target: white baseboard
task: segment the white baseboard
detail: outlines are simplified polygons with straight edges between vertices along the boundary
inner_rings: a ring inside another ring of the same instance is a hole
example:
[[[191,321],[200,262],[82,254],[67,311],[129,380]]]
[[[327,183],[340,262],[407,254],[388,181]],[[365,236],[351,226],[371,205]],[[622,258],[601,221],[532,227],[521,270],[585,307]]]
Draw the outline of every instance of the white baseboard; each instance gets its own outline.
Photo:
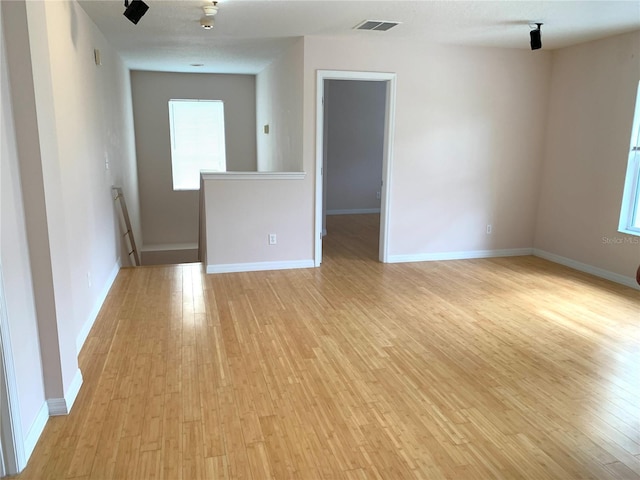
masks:
[[[76,343],[77,353],[79,354],[89,334],[92,327],[96,320],[101,308],[120,269],[119,263],[116,263],[107,280],[92,310],[84,324],[76,339]]]
[[[380,208],[366,208],[364,209],[345,209],[327,210],[325,215],[341,215],[362,214],[371,214],[380,213]]]
[[[141,252],[171,251],[182,250],[189,250],[198,249],[198,242],[192,242],[190,243],[177,243],[159,244],[143,245],[140,249]]]
[[[635,278],[622,275],[596,267],[576,261],[572,259],[554,254],[540,249],[533,249],[533,255],[568,267],[580,271],[633,288],[640,291],[640,287],[636,282]]]
[[[471,259],[516,256],[523,256],[530,255],[534,252],[532,248],[518,248],[514,249],[484,250],[469,251],[449,252],[421,254],[399,255],[388,255],[388,263],[424,262],[427,261],[441,261],[450,260]]]
[[[316,267],[314,261],[310,259],[310,260],[287,261],[277,262],[263,262],[251,263],[225,264],[207,265],[206,272],[208,274],[246,272],[258,271],[281,270],[289,269],[312,268]]]
[[[49,412],[47,402],[44,402],[37,414],[35,419],[25,437],[24,441],[25,467],[45,427],[49,417]]]
[[[83,379],[80,369],[77,369],[76,373],[69,387],[65,393],[65,398],[53,398],[47,400],[48,410],[49,416],[60,416],[69,414],[82,385]]]

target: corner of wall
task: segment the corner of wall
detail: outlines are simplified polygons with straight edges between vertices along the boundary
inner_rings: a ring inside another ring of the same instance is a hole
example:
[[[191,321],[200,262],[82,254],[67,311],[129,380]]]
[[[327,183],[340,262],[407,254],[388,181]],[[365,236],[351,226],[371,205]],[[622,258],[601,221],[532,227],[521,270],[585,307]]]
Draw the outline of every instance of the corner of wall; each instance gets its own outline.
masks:
[[[57,416],[68,415],[71,411],[73,405],[80,391],[83,382],[83,378],[80,369],[77,369],[71,383],[65,392],[63,398],[52,398],[47,400],[47,404],[49,416]]]

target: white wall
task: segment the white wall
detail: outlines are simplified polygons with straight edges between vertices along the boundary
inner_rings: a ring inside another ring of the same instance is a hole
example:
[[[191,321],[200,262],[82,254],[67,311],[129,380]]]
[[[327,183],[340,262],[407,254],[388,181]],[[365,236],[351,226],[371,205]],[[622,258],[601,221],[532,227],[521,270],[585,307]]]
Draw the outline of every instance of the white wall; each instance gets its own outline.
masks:
[[[325,115],[328,117],[326,135],[327,160],[325,173],[326,181],[326,209],[329,214],[346,211],[364,211],[380,209],[380,201],[375,194],[381,190],[386,100],[386,82],[355,81],[343,80],[327,80],[325,84]]]
[[[285,78],[299,78],[299,49],[303,47],[304,71],[303,127],[303,169],[308,175],[295,190],[290,191],[287,203],[258,202],[234,194],[234,214],[220,219],[222,228],[244,219],[230,231],[225,241],[239,246],[224,262],[262,261],[270,258],[270,250],[254,249],[242,238],[244,227],[260,216],[296,216],[301,206],[310,220],[313,216],[315,188],[316,73],[318,69],[387,72],[397,72],[397,97],[390,207],[389,253],[392,261],[419,260],[437,254],[463,252],[532,249],[541,172],[551,59],[550,52],[483,48],[449,47],[388,39],[331,37],[306,37],[258,76],[258,106],[265,97],[261,91],[276,74],[278,62],[287,63]],[[295,226],[296,247],[302,252],[312,252],[316,234],[314,224],[303,216]],[[282,114],[283,121],[294,121],[298,110],[295,101],[289,115]],[[261,167],[272,169],[274,155],[263,144],[270,155]],[[262,194],[267,198],[278,191],[272,183]],[[207,199],[207,230],[211,228],[210,204]],[[262,244],[266,232],[252,232]],[[485,234],[487,223],[493,224],[493,235]],[[257,122],[261,129],[265,117]],[[292,143],[297,136],[290,134]]]
[[[304,40],[300,39],[278,59],[272,63],[257,76],[256,83],[257,150],[258,163],[257,167],[258,171],[303,171],[302,164],[303,75]],[[264,133],[264,125],[269,125],[269,134]]]
[[[281,178],[273,172],[302,172],[302,104],[304,39],[300,39],[256,77],[256,108],[253,114],[257,117],[258,173],[249,176],[207,175],[204,180],[205,196],[202,212],[206,215],[206,244],[203,251],[208,273],[235,271],[306,267],[313,266],[314,236],[313,176],[300,173],[294,177]],[[271,232],[277,234],[277,245],[268,245],[268,236]],[[269,124],[270,134],[263,134],[263,126]]]
[[[450,47],[387,39],[363,38],[314,37],[305,39],[304,169],[315,173],[315,73],[317,69],[397,72],[397,101],[391,188],[389,253],[392,260],[419,259],[438,253],[531,248],[533,241],[543,148],[551,54],[545,51],[509,50],[482,48]],[[493,235],[486,235],[486,226],[493,224]]]
[[[144,246],[179,244],[196,244],[198,240],[198,191],[174,191],[172,185],[168,103],[169,99],[215,99],[224,101],[227,166],[227,171],[256,171],[256,99],[255,76],[149,72],[133,71],[131,75],[134,119],[135,125],[142,228]]]
[[[120,232],[116,219],[111,190],[112,184],[128,184],[130,189],[134,184],[130,177],[124,179],[123,172],[131,172],[135,161],[133,150],[133,132],[127,129],[131,124],[130,111],[127,105],[129,98],[128,72],[123,63],[88,17],[76,2],[46,2],[46,40],[50,72],[43,72],[42,77],[50,76],[50,85],[43,86],[51,89],[51,107],[55,117],[44,119],[53,123],[40,122],[41,129],[55,138],[56,149],[49,159],[52,174],[48,179],[47,189],[56,190],[62,201],[53,208],[59,216],[58,222],[49,219],[49,232],[59,238],[58,248],[52,248],[52,260],[68,271],[68,278],[61,279],[65,284],[56,284],[56,290],[64,288],[71,292],[66,317],[72,319],[75,335],[79,335],[93,319],[117,271],[120,258],[126,258],[126,252],[120,250]],[[136,191],[132,189],[127,193],[135,222],[137,218]],[[101,50],[102,65],[96,67],[93,56],[94,47]],[[39,108],[46,102],[42,91],[39,100]]]
[[[60,261],[66,253],[63,229],[49,226],[64,224],[62,216],[60,185],[57,158],[58,153],[54,130],[55,124],[52,101],[51,80],[47,41],[47,24],[44,2],[2,2],[7,37],[13,40],[6,43],[12,102],[21,108],[14,108],[15,136],[21,176],[26,227],[34,290],[46,398],[63,398],[78,372],[74,338],[75,333],[68,281],[69,264]],[[63,287],[57,291],[54,286],[57,278]],[[54,257],[54,250],[60,253]]]
[[[14,125],[5,49],[6,41],[4,29],[0,20],[0,32],[2,40],[0,55],[0,105],[1,113],[0,134],[0,255],[7,313],[9,324],[15,372],[17,383],[17,392],[22,424],[22,437],[28,437],[31,428],[45,402],[45,397],[35,304],[26,233],[25,219]]]
[[[120,249],[120,238],[110,189],[112,184],[136,185],[122,174],[130,171],[135,162],[128,110],[128,71],[95,26],[75,1],[45,2],[2,2],[7,49],[7,72],[10,79],[13,108],[14,133],[2,126],[7,137],[8,161],[12,169],[11,186],[5,190],[4,177],[2,196],[8,195],[14,215],[2,215],[3,257],[7,248],[14,248],[15,258],[7,259],[16,282],[8,288],[20,288],[22,293],[11,300],[23,306],[9,310],[9,322],[20,322],[19,337],[21,351],[15,355],[29,354],[30,368],[36,369],[38,346],[42,371],[39,377],[33,371],[20,380],[35,392],[29,401],[20,400],[21,406],[31,413],[31,401],[38,402],[38,381],[43,381],[49,414],[68,412],[83,381],[76,356],[119,269],[119,260],[127,254]],[[31,280],[33,284],[33,305],[37,319],[37,331],[29,330],[32,301],[27,286]],[[94,48],[101,49],[103,66],[95,66],[93,58]],[[136,222],[136,190],[127,192]],[[22,215],[23,210],[25,236],[20,233]],[[28,245],[30,268],[24,257]],[[29,439],[34,445],[39,431]],[[31,418],[30,413],[23,420],[27,424]]]
[[[631,133],[635,100],[640,73],[640,33],[636,32],[555,51],[552,62],[552,77],[547,124],[547,140],[535,243],[535,248],[627,277],[633,277],[640,261],[640,244],[637,238],[617,232]]]
[[[306,232],[313,228],[312,198],[304,194],[307,184],[303,173],[292,179],[273,177],[268,173],[260,173],[247,178],[225,175],[203,175],[205,192],[204,207],[206,214],[206,266],[209,273],[229,271],[246,271],[266,269],[293,268],[304,266],[313,267],[313,249]],[[269,245],[269,234],[277,234],[277,244]]]
[[[129,70],[120,66],[117,83],[120,96],[112,99],[118,106],[119,116],[121,122],[120,127],[127,134],[120,135],[121,147],[124,153],[119,171],[114,179],[114,184],[122,186],[134,236],[138,249],[145,243],[142,234],[142,229],[138,177],[132,97],[131,79]],[[121,265],[133,265],[133,258],[124,250],[129,247],[123,243],[121,250]]]

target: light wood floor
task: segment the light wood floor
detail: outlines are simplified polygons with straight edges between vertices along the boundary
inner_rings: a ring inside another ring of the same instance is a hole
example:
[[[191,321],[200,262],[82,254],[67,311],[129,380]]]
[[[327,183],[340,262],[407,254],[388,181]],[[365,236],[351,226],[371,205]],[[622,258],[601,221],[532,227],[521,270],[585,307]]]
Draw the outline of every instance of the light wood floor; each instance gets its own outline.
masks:
[[[444,478],[455,479],[640,479],[640,293],[531,257],[389,265],[376,263],[377,216],[330,217],[323,266],[319,269],[206,276],[198,265],[122,269],[79,358],[85,382],[70,416],[51,418],[22,479],[284,479]]]

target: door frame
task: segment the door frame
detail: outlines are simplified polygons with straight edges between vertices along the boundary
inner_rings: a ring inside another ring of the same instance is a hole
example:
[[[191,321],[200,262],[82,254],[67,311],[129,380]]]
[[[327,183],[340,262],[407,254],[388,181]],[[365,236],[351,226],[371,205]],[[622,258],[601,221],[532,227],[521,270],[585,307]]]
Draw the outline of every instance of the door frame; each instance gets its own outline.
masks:
[[[11,475],[19,473],[26,465],[26,457],[24,447],[24,439],[22,434],[21,419],[17,391],[17,381],[15,373],[8,320],[5,300],[2,267],[0,263],[0,417],[0,469],[0,475]]]
[[[326,70],[318,70],[316,84],[316,188],[315,211],[315,253],[314,257],[315,267],[320,266],[322,261],[323,213],[323,187],[324,131],[324,110],[325,80],[383,81],[387,83],[384,138],[381,198],[379,251],[379,262],[388,263],[388,249],[390,214],[391,180],[393,157],[393,142],[395,131],[396,79],[396,73]]]

